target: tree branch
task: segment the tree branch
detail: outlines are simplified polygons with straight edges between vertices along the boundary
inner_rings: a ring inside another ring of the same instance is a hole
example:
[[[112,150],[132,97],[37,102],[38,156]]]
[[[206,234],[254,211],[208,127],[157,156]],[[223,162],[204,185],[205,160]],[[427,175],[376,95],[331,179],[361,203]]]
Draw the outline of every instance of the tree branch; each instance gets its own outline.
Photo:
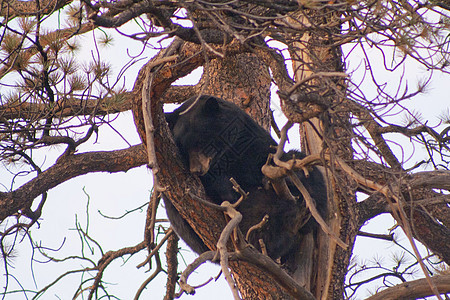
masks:
[[[419,279],[417,280],[411,281],[400,284],[386,289],[368,298],[367,300],[373,300],[396,299],[416,299],[434,295],[433,292],[428,284],[426,279]],[[450,275],[436,275],[438,276],[431,277],[431,279],[441,294],[450,293]]]
[[[107,172],[111,173],[120,172],[125,172],[131,169],[142,165],[146,163],[146,159],[144,147],[140,144],[123,150],[107,151],[92,152],[63,156],[52,166],[45,171],[41,173],[35,178],[13,191],[0,193],[0,220],[4,220],[6,217],[11,216],[22,210],[31,206],[34,199],[43,193],[68,180],[76,177],[82,175],[95,172]]]
[[[73,2],[73,0],[52,0],[30,1],[9,0],[5,1],[2,1],[1,4],[0,16],[5,17],[12,18],[21,16],[23,17],[30,16],[34,16],[40,14],[49,14]]]
[[[177,273],[178,265],[178,261],[177,257],[178,249],[178,243],[179,237],[175,234],[171,234],[168,240],[166,250],[167,272],[168,276],[167,277],[166,289],[166,293],[163,300],[170,300],[174,299],[175,290],[178,277],[178,271]]]
[[[428,171],[420,172],[412,174],[410,179],[409,184],[412,188],[419,188],[423,187],[437,189],[441,189],[445,190],[450,191],[450,171],[444,170],[435,170],[433,171]]]
[[[0,117],[11,120],[14,119],[37,120],[50,117],[59,118],[64,118],[74,116],[97,114],[95,115],[106,115],[126,111],[131,109],[132,98],[130,91],[114,97],[108,97],[101,99],[82,100],[75,98],[67,99],[57,102],[51,106],[47,104],[28,102],[11,102],[0,106]]]

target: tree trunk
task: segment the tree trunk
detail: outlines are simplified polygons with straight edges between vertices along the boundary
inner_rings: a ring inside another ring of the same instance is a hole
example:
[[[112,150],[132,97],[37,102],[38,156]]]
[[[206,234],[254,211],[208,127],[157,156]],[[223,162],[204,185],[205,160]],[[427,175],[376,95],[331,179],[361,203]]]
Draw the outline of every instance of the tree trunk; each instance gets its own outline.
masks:
[[[335,240],[320,230],[315,237],[312,232],[309,241],[305,239],[305,244],[297,255],[298,268],[294,274],[295,279],[313,293],[317,299],[338,299],[343,297],[343,289],[345,277],[354,242],[359,228],[355,224],[354,213],[349,213],[351,204],[355,203],[355,188],[345,189],[336,182],[336,177],[331,176],[331,172],[326,172],[324,168],[320,168],[328,182],[328,213],[326,222],[333,232],[338,236],[348,245],[348,249],[343,249],[337,245]],[[338,103],[341,97],[345,97],[345,83],[326,76],[327,73],[343,72],[342,54],[340,48],[332,45],[331,35],[321,30],[313,30],[292,39],[289,44],[290,53],[296,82],[305,82],[299,89],[307,94],[327,95],[324,98],[331,104]],[[315,118],[300,124],[301,149],[307,154],[321,154],[325,148],[328,153],[349,159],[352,157],[351,136],[349,130],[349,114],[345,112],[324,114],[321,119]],[[303,27],[320,24],[327,25],[339,18],[339,14],[334,12],[325,12],[321,10],[309,10],[305,12],[299,12],[296,17],[289,20],[293,25],[298,22]],[[342,183],[352,181],[342,173]],[[331,32],[340,32],[340,27],[331,28]],[[318,77],[312,76],[319,73],[326,74]]]
[[[199,180],[185,170],[176,156],[173,142],[169,138],[168,129],[161,114],[161,98],[167,98],[167,93],[176,93],[175,88],[169,89],[170,84],[181,76],[184,76],[203,63],[201,53],[195,51],[194,47],[183,45],[178,45],[175,50],[168,49],[165,53],[177,54],[179,58],[167,64],[158,71],[153,65],[168,54],[162,54],[155,58],[144,67],[138,76],[134,89],[133,113],[138,131],[146,146],[155,147],[155,160],[152,164],[160,188],[164,188],[164,193],[210,249],[214,250],[219,236],[224,226],[224,216],[210,207],[205,207],[186,193],[186,189],[195,195],[205,198],[204,191]],[[246,110],[252,112],[256,112],[261,124],[267,124],[268,112],[270,77],[266,66],[252,55],[233,56],[221,61],[214,61],[204,68],[209,71],[208,77],[215,73],[214,80],[201,79],[202,84],[209,83],[205,88],[197,87],[190,88],[180,87],[186,94],[187,98],[192,91],[207,93],[227,99],[237,99],[242,103],[237,103]],[[230,267],[241,295],[245,299],[289,299],[294,298],[282,286],[263,270],[247,262],[230,262]],[[142,90],[146,80],[145,73],[153,73],[149,92],[150,96],[151,130],[154,140],[152,145],[148,145],[145,130],[142,106]],[[238,90],[239,97],[235,96],[234,82],[239,82]],[[236,65],[245,66],[240,71],[236,73]],[[247,70],[252,73],[246,73],[242,70]],[[242,76],[236,81],[237,75]],[[263,110],[256,107],[263,107]]]
[[[250,54],[241,54],[233,56],[228,56],[223,59],[214,59],[204,66],[204,74],[199,84],[200,84],[202,93],[216,96],[228,101],[232,102],[248,113],[260,125],[269,131],[270,127],[270,87],[271,81],[269,72],[267,67],[257,56]],[[246,262],[230,262],[231,269],[241,295],[243,299],[287,299],[292,298],[271,277],[256,267]]]
[[[204,88],[204,94],[209,94],[214,95],[228,101],[232,102],[248,113],[256,122],[268,131],[270,131],[270,88],[271,80],[269,71],[266,65],[262,63],[260,59],[254,55],[245,53],[221,59],[217,59],[204,66],[204,75],[200,82],[201,87]]]
[[[340,299],[343,294],[343,284],[356,234],[359,228],[355,224],[355,187],[349,186],[350,180],[345,174],[334,171],[335,177],[328,177],[329,193],[328,214],[326,221],[329,227],[349,246],[345,250],[336,245],[336,241],[330,238],[321,231],[306,238],[298,256],[299,266],[294,274],[295,279],[319,299]],[[267,68],[262,61],[252,54],[244,54],[234,55],[224,51],[228,55],[223,59],[211,59],[200,62],[204,67],[204,74],[199,84],[195,87],[168,88],[172,79],[160,78],[152,83],[151,101],[157,101],[164,93],[178,96],[178,100],[185,100],[194,94],[209,94],[233,101],[247,112],[260,124],[265,128],[269,127],[270,76]],[[297,83],[313,73],[342,71],[341,53],[339,47],[332,47],[327,35],[319,31],[294,39],[289,43]],[[348,111],[329,113],[320,119],[312,120],[310,125],[301,123],[301,133],[304,152],[313,154],[321,151],[323,139],[331,154],[347,159],[351,159],[350,134],[348,124]],[[198,187],[191,179],[184,179],[173,186],[166,177],[180,172],[171,172],[166,162],[171,159],[166,146],[158,141],[157,157],[165,167],[159,175],[162,183],[176,190],[173,194],[174,205],[209,247],[213,250],[220,230],[215,229],[213,234],[204,230],[211,221],[220,218],[217,212],[204,210],[193,200],[186,199],[180,187],[186,186],[186,180]],[[278,283],[262,270],[248,263],[242,262],[231,262],[230,266],[240,292],[245,299],[286,299],[291,297]],[[322,95],[331,103],[338,103],[345,95],[345,86],[341,81],[332,79],[325,76],[325,78],[317,78],[305,82],[301,89],[307,92]],[[172,64],[169,72],[160,71],[156,76],[173,76],[178,68],[183,69],[181,58]],[[296,106],[281,99],[282,108],[288,118],[297,112]],[[143,124],[139,115],[140,105],[138,100],[135,109],[136,124],[141,128]],[[328,18],[316,16],[325,24],[336,15],[330,14]],[[157,134],[161,124],[155,124],[155,138],[160,139]],[[309,18],[318,13],[313,11],[308,14]],[[186,92],[186,97],[182,99],[180,92]],[[307,21],[299,16],[296,21]],[[204,192],[193,187],[194,191]],[[222,222],[214,223],[220,227]],[[145,134],[140,129],[141,137]],[[136,96],[140,97],[138,88]],[[165,153],[159,153],[163,148]],[[181,73],[188,73],[187,69]],[[175,170],[181,166],[177,165]]]

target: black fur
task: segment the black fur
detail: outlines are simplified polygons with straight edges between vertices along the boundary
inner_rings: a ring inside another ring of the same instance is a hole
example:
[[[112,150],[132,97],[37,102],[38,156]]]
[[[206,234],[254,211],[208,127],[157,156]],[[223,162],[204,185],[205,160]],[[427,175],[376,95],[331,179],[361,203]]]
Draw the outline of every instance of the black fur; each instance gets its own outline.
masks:
[[[165,115],[185,165],[199,174],[207,195],[213,203],[219,204],[224,201],[234,202],[240,197],[233,189],[229,179],[234,178],[237,182],[250,196],[237,207],[243,216],[240,228],[245,235],[250,227],[260,222],[265,214],[269,215],[269,220],[263,228],[253,232],[249,237],[249,242],[259,249],[259,239],[263,240],[269,256],[274,259],[288,257],[298,245],[303,235],[318,227],[313,217],[299,230],[294,229],[304,211],[305,204],[300,193],[291,182],[287,180],[288,187],[293,195],[297,198],[297,202],[279,197],[270,185],[264,184],[265,179],[260,169],[265,163],[269,154],[273,153],[277,144],[268,133],[244,112],[231,103],[212,96],[202,96],[189,99],[173,112]],[[172,225],[177,233],[195,252],[200,253],[208,250],[201,240],[181,217],[169,201],[165,199],[167,213]],[[322,215],[326,212],[326,188],[321,172],[314,167],[307,178],[301,171],[297,174],[315,201],[317,208]],[[306,157],[302,152],[291,151],[283,155],[282,160]]]

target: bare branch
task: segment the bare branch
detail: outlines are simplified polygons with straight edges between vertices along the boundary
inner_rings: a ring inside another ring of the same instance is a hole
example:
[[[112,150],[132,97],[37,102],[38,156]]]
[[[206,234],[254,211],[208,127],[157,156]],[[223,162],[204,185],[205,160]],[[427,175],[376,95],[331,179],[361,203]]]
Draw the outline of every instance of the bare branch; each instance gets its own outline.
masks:
[[[400,299],[415,299],[422,298],[434,295],[433,291],[428,284],[426,279],[419,279],[412,281],[406,282],[384,290],[375,294],[367,299],[368,300]],[[431,277],[431,279],[438,290],[442,294],[450,293],[450,275],[438,275]]]
[[[333,238],[339,246],[345,249],[349,246],[338,237],[328,226],[320,215],[315,206],[314,201],[311,197],[309,193],[299,178],[293,173],[290,177],[293,182],[299,191],[301,192],[307,206],[311,214],[321,227],[322,230]]]
[[[158,178],[159,166],[156,159],[156,153],[154,145],[154,136],[153,134],[155,130],[153,125],[150,102],[151,87],[154,74],[153,68],[158,67],[168,62],[174,61],[179,57],[175,55],[169,56],[162,55],[163,57],[153,61],[145,66],[145,78],[142,89],[142,108],[145,130],[145,137],[148,161],[148,166],[152,169],[154,189],[158,192],[162,192],[163,188],[159,184]]]
[[[220,205],[226,208],[225,214],[231,218],[223,230],[217,243],[217,251],[220,256],[220,265],[223,273],[232,292],[234,299],[237,300],[241,299],[235,282],[230,272],[229,267],[228,260],[229,260],[227,248],[227,243],[233,231],[238,230],[238,226],[242,219],[242,216],[229,202],[225,201]]]
[[[390,241],[393,241],[394,239],[393,234],[388,234],[390,235],[384,234],[377,234],[360,231],[358,232],[358,236],[360,236],[379,239]]]
[[[175,234],[172,228],[169,228],[165,233],[164,237],[161,240],[152,250],[147,256],[147,258],[141,263],[137,265],[137,268],[140,268],[147,264],[151,259],[155,255],[159,253],[159,250],[165,243],[170,237],[171,235]]]
[[[428,188],[441,189],[445,190],[450,191],[450,171],[446,170],[436,170],[434,171],[417,172],[411,175],[411,179],[409,185],[413,188],[427,187]]]
[[[163,300],[173,300],[175,292],[176,284],[178,280],[178,262],[177,255],[179,250],[178,247],[178,242],[179,238],[176,234],[172,234],[169,238],[167,243],[166,252],[167,272],[168,276],[167,275],[166,293]]]
[[[88,299],[92,299],[96,291],[99,287],[103,275],[105,270],[114,259],[121,257],[125,255],[131,255],[136,253],[146,248],[145,242],[142,242],[135,246],[123,248],[119,250],[115,251],[107,251],[99,261],[96,267],[97,271],[94,282],[90,288],[90,292],[88,298]]]
[[[162,271],[163,271],[161,263],[161,258],[160,260],[159,252],[156,252],[154,256],[156,261],[157,266],[150,276],[143,282],[136,293],[135,298],[133,299],[138,300],[142,292],[148,284],[149,283]]]
[[[213,259],[216,255],[216,251],[208,251],[203,253],[196,258],[192,263],[188,265],[181,275],[179,281],[180,287],[182,291],[182,292],[186,292],[186,293],[191,295],[195,293],[195,288],[188,284],[187,285],[187,280],[190,274],[196,270],[199,266],[207,261],[212,261]],[[181,294],[177,294],[177,297],[181,296]]]
[[[2,220],[9,216],[11,216],[24,209],[30,207],[34,199],[41,194],[62,183],[68,180],[78,176],[94,172],[124,172],[128,170],[142,165],[146,163],[145,154],[143,158],[144,145],[138,145],[122,150],[93,152],[69,155],[61,157],[53,166],[41,173],[34,179],[30,181],[13,191],[0,193],[0,219]]]

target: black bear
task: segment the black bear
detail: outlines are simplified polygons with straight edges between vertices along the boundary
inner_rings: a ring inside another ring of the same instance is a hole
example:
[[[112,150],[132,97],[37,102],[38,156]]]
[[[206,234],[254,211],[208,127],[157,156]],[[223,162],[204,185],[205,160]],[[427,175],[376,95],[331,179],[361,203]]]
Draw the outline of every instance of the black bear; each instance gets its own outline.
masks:
[[[261,168],[266,162],[269,154],[275,152],[277,144],[270,135],[249,116],[234,104],[212,96],[203,95],[189,99],[173,112],[164,114],[184,163],[192,173],[198,174],[210,200],[219,205],[224,201],[234,202],[241,196],[234,191],[230,178],[234,179],[250,195],[236,208],[244,215],[239,227],[245,235],[250,228],[260,222],[267,213],[269,220],[261,229],[250,233],[249,242],[260,250],[259,240],[262,239],[268,255],[273,259],[281,258],[282,262],[296,249],[303,235],[318,227],[313,217],[304,225],[305,204],[301,194],[290,181],[286,180],[288,188],[296,201],[277,195],[262,173]],[[165,199],[167,214],[175,231],[195,252],[200,253],[208,250],[201,240],[186,222],[181,217],[171,203]],[[319,170],[313,168],[307,178],[302,171],[296,173],[315,201],[318,211],[323,215],[326,210],[326,186]],[[306,157],[302,152],[290,151],[282,156],[283,160]]]

